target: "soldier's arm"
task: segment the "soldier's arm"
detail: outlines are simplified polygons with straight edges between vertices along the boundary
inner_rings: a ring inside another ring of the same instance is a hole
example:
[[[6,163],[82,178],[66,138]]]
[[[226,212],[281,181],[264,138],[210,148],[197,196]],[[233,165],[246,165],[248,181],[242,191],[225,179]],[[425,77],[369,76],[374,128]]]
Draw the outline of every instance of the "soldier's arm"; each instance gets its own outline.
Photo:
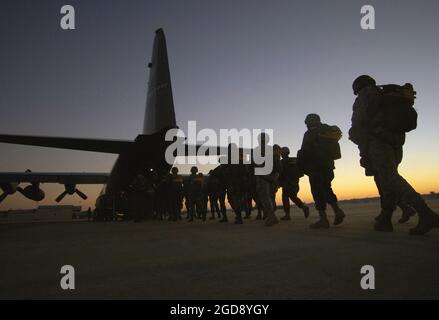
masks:
[[[358,145],[364,141],[368,131],[369,113],[367,109],[368,107],[368,103],[366,95],[359,95],[356,99],[353,106],[353,112],[351,120],[351,127],[349,131],[349,139]]]

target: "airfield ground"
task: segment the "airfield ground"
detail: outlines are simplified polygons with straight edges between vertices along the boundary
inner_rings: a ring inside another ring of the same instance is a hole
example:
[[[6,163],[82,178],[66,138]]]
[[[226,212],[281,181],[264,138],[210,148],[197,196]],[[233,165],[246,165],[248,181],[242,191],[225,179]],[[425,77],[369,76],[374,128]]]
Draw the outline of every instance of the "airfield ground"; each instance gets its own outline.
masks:
[[[215,221],[188,223],[184,221],[176,223],[153,221],[138,224],[130,222],[104,223],[72,222],[9,224],[0,224],[0,299],[33,298],[45,299],[108,298],[185,299],[288,299],[337,298],[358,299],[439,298],[439,230],[434,230],[426,236],[418,237],[408,236],[408,230],[416,224],[416,218],[404,225],[395,224],[395,233],[377,233],[372,230],[372,221],[378,210],[378,202],[359,204],[344,204],[347,218],[343,225],[326,230],[310,230],[307,225],[318,216],[314,210],[308,222],[296,208],[293,220],[270,228],[263,227],[260,221],[250,220],[243,225],[221,224]],[[67,264],[74,266],[76,275],[75,290],[63,291],[60,287],[60,267]],[[360,286],[360,270],[363,265],[371,265],[375,268],[376,289],[363,291]],[[439,200],[431,200],[430,205],[439,212]],[[400,217],[397,211],[394,221]],[[281,216],[282,212],[278,210],[276,215]]]

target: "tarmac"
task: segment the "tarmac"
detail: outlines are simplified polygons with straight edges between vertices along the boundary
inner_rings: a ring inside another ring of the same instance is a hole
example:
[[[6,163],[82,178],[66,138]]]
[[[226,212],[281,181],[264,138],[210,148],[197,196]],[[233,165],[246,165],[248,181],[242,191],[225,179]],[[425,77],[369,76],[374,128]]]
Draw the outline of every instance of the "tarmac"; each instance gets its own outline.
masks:
[[[64,223],[21,223],[0,225],[0,299],[308,299],[439,299],[439,228],[422,237],[408,236],[408,230],[417,224],[417,217],[402,225],[397,224],[400,212],[394,213],[395,233],[377,233],[372,230],[373,220],[380,208],[376,201],[371,203],[343,204],[347,217],[343,225],[325,230],[311,230],[308,225],[317,219],[317,212],[313,209],[307,221],[296,207],[292,210],[294,220],[268,228],[253,218],[242,225],[235,225],[230,212],[231,223],[223,224],[217,221],[173,222],[164,221],[97,223],[88,222]],[[72,265],[75,270],[75,290],[62,290],[60,285],[62,265]],[[359,284],[363,276],[360,272],[362,265],[372,265],[375,271],[375,290],[363,290]],[[428,203],[439,213],[439,200],[432,200]],[[283,211],[278,209],[277,216],[283,216]]]

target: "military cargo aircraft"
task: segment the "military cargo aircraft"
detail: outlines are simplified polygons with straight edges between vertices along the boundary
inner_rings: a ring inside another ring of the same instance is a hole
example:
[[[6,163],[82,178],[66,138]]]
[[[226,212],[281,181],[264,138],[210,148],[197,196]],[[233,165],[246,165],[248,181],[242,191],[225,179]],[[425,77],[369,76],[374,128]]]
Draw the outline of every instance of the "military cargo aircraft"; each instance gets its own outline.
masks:
[[[17,172],[0,173],[0,187],[4,193],[0,195],[0,202],[17,191],[32,200],[39,201],[43,200],[45,196],[44,192],[40,187],[40,183],[57,183],[64,184],[66,190],[58,196],[56,202],[60,201],[67,195],[76,194],[85,200],[87,196],[75,187],[79,184],[105,184],[96,202],[96,209],[114,210],[121,210],[122,204],[119,200],[123,194],[128,192],[133,180],[139,175],[154,171],[160,175],[167,174],[172,165],[165,161],[165,150],[172,142],[165,141],[165,135],[168,129],[177,128],[173,100],[165,34],[161,28],[155,32],[151,64],[148,64],[150,71],[143,131],[133,141],[93,139],[58,137],[52,137],[0,134],[0,142],[25,145],[117,154],[118,157],[110,173],[65,173],[33,172],[29,170],[23,173]],[[21,183],[31,183],[24,188],[19,187]]]

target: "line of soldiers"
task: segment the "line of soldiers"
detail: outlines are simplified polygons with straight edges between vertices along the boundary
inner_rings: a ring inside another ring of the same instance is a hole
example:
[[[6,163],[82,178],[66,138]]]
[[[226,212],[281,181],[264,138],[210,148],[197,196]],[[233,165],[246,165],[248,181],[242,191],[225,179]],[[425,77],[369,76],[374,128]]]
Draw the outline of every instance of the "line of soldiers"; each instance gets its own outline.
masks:
[[[220,222],[228,222],[225,201],[226,197],[235,214],[235,224],[242,224],[244,219],[250,218],[254,200],[258,212],[256,219],[265,219],[265,226],[273,226],[279,222],[275,214],[276,206],[275,198],[278,189],[282,187],[282,200],[285,216],[281,220],[290,220],[290,199],[304,212],[305,219],[309,217],[309,209],[297,196],[299,189],[299,180],[304,174],[308,176],[312,194],[319,217],[318,221],[309,226],[314,229],[327,229],[330,225],[326,210],[328,205],[332,208],[334,215],[333,225],[340,225],[343,221],[346,215],[338,205],[337,197],[331,186],[334,176],[334,161],[341,158],[340,146],[341,130],[336,126],[332,126],[322,123],[318,114],[309,114],[304,121],[307,127],[297,158],[291,157],[289,149],[278,145],[269,146],[269,136],[262,133],[259,137],[259,145],[256,150],[257,154],[273,159],[272,171],[262,175],[254,172],[265,164],[245,163],[243,152],[239,149],[239,161],[236,165],[223,162],[206,176],[198,172],[197,167],[192,167],[190,176],[184,180],[178,173],[178,169],[174,167],[171,174],[165,175],[155,188],[156,199],[150,207],[155,216],[162,219],[167,215],[170,221],[180,220],[184,198],[187,211],[187,218],[191,223],[197,217],[205,222],[210,202],[211,219],[220,218]],[[353,82],[353,92],[357,97],[353,106],[352,124],[348,138],[358,146],[361,158],[360,165],[366,169],[366,176],[373,176],[381,199],[381,212],[376,218],[374,230],[384,232],[393,232],[391,218],[397,206],[404,212],[399,222],[404,222],[417,213],[419,217],[419,224],[410,230],[411,235],[421,235],[439,226],[439,216],[428,206],[424,200],[398,172],[398,167],[402,160],[405,133],[416,128],[417,115],[413,107],[414,91],[410,83],[404,86],[390,85],[378,87],[374,79],[366,75],[362,75]],[[387,105],[385,98],[396,99],[396,107]],[[154,187],[150,185],[144,189],[152,195]],[[401,109],[408,96],[409,108]],[[229,145],[229,157],[232,152],[233,145]],[[395,89],[402,90],[399,94]]]
[[[234,164],[220,160],[221,164],[209,172],[209,176],[204,176],[195,166],[191,168],[191,174],[184,178],[179,174],[177,168],[173,167],[170,174],[155,178],[139,175],[131,187],[136,190],[137,198],[132,202],[138,205],[133,218],[137,221],[146,216],[175,221],[182,219],[183,202],[187,212],[186,219],[191,223],[195,219],[206,220],[210,208],[210,220],[218,218],[220,222],[229,222],[226,207],[226,198],[234,213],[236,224],[242,224],[243,220],[251,217],[254,201],[257,212],[256,220],[265,220],[265,226],[273,226],[279,222],[275,214],[276,206],[276,196],[278,189],[282,187],[282,203],[285,214],[280,220],[291,220],[290,207],[290,200],[303,211],[305,218],[309,217],[310,212],[309,207],[298,198],[299,186],[299,179],[305,175],[296,157],[290,157],[290,150],[286,147],[281,148],[279,145],[269,146],[268,136],[264,133],[259,136],[259,142],[261,155],[272,157],[273,161],[273,169],[266,175],[255,175],[255,168],[264,166],[245,162],[242,150],[236,151],[239,155],[238,163]],[[314,228],[329,228],[329,223],[324,213],[326,209],[326,203],[330,203],[336,213],[334,224],[340,224],[344,218],[344,214],[337,204],[337,200],[328,181],[315,178],[319,174],[320,167],[316,167],[313,171],[307,171],[321,219],[310,226]],[[307,145],[314,142],[310,141],[303,144],[302,149],[311,147]],[[231,156],[233,145],[229,145],[229,156]],[[331,195],[331,199],[326,199],[327,194]],[[332,172],[333,165],[328,171]]]

